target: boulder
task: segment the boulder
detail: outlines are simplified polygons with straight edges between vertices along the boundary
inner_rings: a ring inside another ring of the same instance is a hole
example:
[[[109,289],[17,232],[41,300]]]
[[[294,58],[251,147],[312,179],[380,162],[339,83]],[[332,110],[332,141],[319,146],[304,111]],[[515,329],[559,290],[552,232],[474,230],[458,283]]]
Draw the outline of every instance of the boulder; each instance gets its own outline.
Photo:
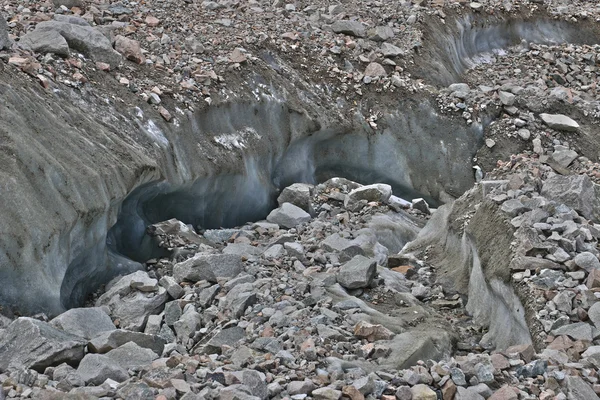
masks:
[[[366,28],[362,23],[358,21],[343,20],[339,20],[334,22],[331,26],[333,32],[345,34],[357,37],[366,37]]]
[[[516,97],[514,94],[507,92],[503,91],[499,91],[498,94],[499,97],[501,102],[504,106],[510,106],[514,105]]]
[[[12,43],[11,39],[9,38],[8,31],[8,26],[5,18],[0,12],[0,50],[7,49],[11,47]]]
[[[146,366],[159,357],[153,350],[141,347],[133,342],[129,342],[121,346],[106,353],[106,357],[110,358],[122,368],[126,370],[131,369],[137,369]]]
[[[19,46],[25,49],[40,53],[49,53],[64,57],[68,57],[70,55],[69,46],[65,38],[56,30],[35,30],[21,37],[19,41]]]
[[[212,337],[207,343],[204,348],[204,354],[221,354],[221,347],[224,345],[232,347],[239,341],[245,337],[245,329],[238,327],[231,327],[222,330]]]
[[[404,53],[402,49],[392,44],[388,43],[382,43],[380,50],[385,57],[393,57],[400,56]]]
[[[100,385],[108,379],[111,379],[118,382],[123,382],[129,378],[128,372],[117,363],[117,362],[105,355],[97,354],[87,354],[80,363],[77,371],[78,375],[88,384]]]
[[[122,54],[126,59],[134,62],[138,64],[142,64],[146,61],[141,49],[139,42],[135,40],[127,38],[121,35],[117,35],[115,39],[115,50]]]
[[[174,265],[173,270],[173,276],[177,282],[187,281],[196,282],[201,280],[205,280],[213,283],[217,283],[218,278],[223,278],[230,279],[235,277],[243,271],[243,263],[239,255],[231,254],[214,254],[198,253],[189,259]]]
[[[575,264],[580,268],[590,273],[595,270],[600,270],[600,262],[594,254],[590,252],[583,252],[576,255],[574,259]]]
[[[437,395],[435,391],[434,391],[426,385],[422,384],[417,384],[411,388],[412,400],[437,400]]]
[[[566,378],[567,396],[568,400],[596,400],[600,398],[598,396],[590,385],[584,381],[581,377],[568,375]]]
[[[600,202],[596,196],[595,185],[587,175],[572,175],[566,176],[556,175],[546,180],[542,187],[542,196],[566,205],[572,208],[585,217],[596,222],[600,221]]]
[[[76,363],[84,357],[85,340],[79,337],[55,328],[48,323],[31,318],[21,317],[11,323],[0,337],[0,370],[29,368],[42,371],[47,367],[64,363]]]
[[[119,329],[113,331],[105,332],[93,338],[88,344],[88,348],[90,352],[100,353],[104,353],[117,348],[129,342],[133,342],[141,347],[150,349],[158,355],[162,355],[163,350],[166,342],[159,336]]]
[[[90,339],[102,332],[111,331],[116,329],[111,319],[102,308],[75,308],[69,310],[50,321],[50,325],[66,332],[86,339]]]
[[[119,280],[102,295],[96,302],[96,306],[108,305],[111,316],[119,319],[120,327],[124,329],[139,331],[143,329],[148,315],[159,313],[168,297],[166,289],[156,286],[156,280],[150,279],[145,271],[137,271],[124,277]],[[146,291],[156,287],[156,291]]]
[[[563,167],[567,167],[578,157],[578,153],[574,151],[563,146],[555,146],[555,150],[552,154],[550,158]]]
[[[312,185],[300,183],[295,183],[290,186],[286,187],[281,193],[277,200],[280,207],[285,203],[289,203],[294,205],[309,213],[312,213],[311,198],[311,194],[314,186]]]
[[[181,342],[185,344],[188,339],[193,337],[197,331],[201,328],[202,317],[192,306],[181,316],[179,320],[175,322],[174,327],[176,333]]]
[[[543,113],[539,116],[545,124],[549,127],[556,130],[562,131],[573,132],[577,132],[579,129],[579,124],[569,117],[561,114],[549,114]]]
[[[384,67],[380,64],[376,62],[371,62],[373,63],[368,64],[365,70],[364,75],[370,77],[382,77],[387,76],[387,73]]]
[[[384,184],[374,184],[360,187],[353,190],[347,195],[344,202],[344,206],[348,208],[348,205],[356,203],[361,200],[365,200],[368,202],[380,202],[387,203],[392,194],[392,189],[390,185]]]
[[[113,49],[112,45],[109,39],[98,30],[90,26],[87,26],[54,20],[55,21],[46,21],[39,23],[34,31],[40,34],[44,32],[53,31],[58,32],[66,41],[71,49],[82,53],[94,60],[94,61],[107,63],[113,68],[117,67],[120,63],[122,59],[121,55]]]
[[[290,229],[295,227],[300,224],[307,222],[311,220],[311,216],[307,212],[300,208],[290,203],[283,203],[280,207],[272,211],[267,217],[267,221],[277,224],[285,228]]]
[[[64,6],[70,9],[71,8],[76,7],[81,8],[85,7],[85,2],[82,0],[52,0],[54,7],[58,8],[62,6]]]
[[[337,280],[341,285],[347,289],[355,289],[368,287],[375,276],[377,263],[374,259],[368,258],[361,255],[357,255],[341,267],[337,275]]]
[[[386,26],[378,26],[368,31],[369,39],[375,41],[379,42],[383,42],[394,37],[394,32],[392,27]]]

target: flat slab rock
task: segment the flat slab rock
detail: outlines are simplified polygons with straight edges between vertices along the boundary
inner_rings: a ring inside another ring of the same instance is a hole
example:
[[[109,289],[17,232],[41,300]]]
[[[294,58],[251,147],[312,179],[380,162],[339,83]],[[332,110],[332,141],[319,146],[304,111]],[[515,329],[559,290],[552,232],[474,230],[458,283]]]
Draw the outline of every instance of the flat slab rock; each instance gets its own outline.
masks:
[[[102,332],[111,331],[116,329],[111,319],[102,308],[94,307],[96,308],[77,308],[69,310],[50,321],[50,325],[56,328],[86,339],[90,339]]]
[[[11,323],[0,338],[0,370],[29,368],[42,371],[47,367],[64,363],[78,363],[83,357],[86,343],[84,339],[55,328],[48,323],[31,318],[21,317]]]
[[[569,117],[561,114],[549,114],[543,113],[539,116],[545,124],[551,128],[559,131],[576,132],[579,130],[579,124],[575,121]]]

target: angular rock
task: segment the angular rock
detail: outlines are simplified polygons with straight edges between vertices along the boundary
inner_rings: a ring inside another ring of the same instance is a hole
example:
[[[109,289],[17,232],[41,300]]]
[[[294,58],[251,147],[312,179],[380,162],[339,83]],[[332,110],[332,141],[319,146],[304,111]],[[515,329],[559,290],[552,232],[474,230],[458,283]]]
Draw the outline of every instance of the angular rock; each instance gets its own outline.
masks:
[[[105,354],[106,356],[115,362],[122,368],[126,370],[131,369],[137,369],[151,364],[156,359],[160,356],[150,349],[141,347],[133,342],[129,342],[117,348],[112,350]]]
[[[353,190],[348,194],[344,202],[344,206],[346,207],[350,204],[356,203],[361,200],[365,200],[369,202],[380,202],[387,203],[392,194],[392,189],[390,185],[384,184],[374,184],[360,187]]]
[[[562,326],[556,329],[551,332],[553,336],[567,335],[576,340],[582,340],[591,342],[593,338],[592,326],[587,323],[583,322],[579,322],[571,324]]]
[[[455,400],[485,400],[485,398],[475,391],[472,387],[468,388],[464,388],[460,386],[457,387],[457,392],[455,396]]]
[[[505,106],[512,106],[515,102],[516,97],[514,94],[507,92],[503,91],[499,91],[498,93],[501,103]]]
[[[599,399],[599,397],[590,385],[584,381],[581,377],[570,375],[566,377],[567,395],[568,400],[580,400],[587,399],[592,400]]]
[[[102,308],[77,308],[71,309],[51,320],[49,325],[66,332],[86,339],[90,339],[102,332],[111,331],[116,329],[111,319]]]
[[[592,305],[588,311],[588,316],[590,320],[594,325],[597,329],[600,329],[600,302],[597,302]]]
[[[129,342],[133,342],[141,347],[150,349],[158,355],[162,355],[165,343],[164,339],[158,336],[137,332],[123,330],[118,330],[105,332],[93,338],[88,344],[89,352],[104,353],[117,348]]]
[[[267,221],[277,224],[288,229],[293,228],[300,224],[310,221],[312,218],[307,212],[300,208],[290,203],[283,203],[280,207],[272,211],[267,217]]]
[[[373,63],[368,64],[365,70],[364,74],[365,76],[374,77],[382,77],[387,76],[387,73],[384,67],[380,64],[376,62],[371,62]]]
[[[375,41],[379,42],[383,42],[394,37],[394,32],[392,28],[388,26],[378,26],[368,31],[369,39]]]
[[[68,57],[70,54],[69,46],[65,38],[56,30],[35,30],[21,37],[19,41],[19,46],[32,51],[45,54],[46,53],[55,54],[64,57]]]
[[[354,327],[354,335],[360,338],[366,339],[370,342],[381,340],[388,340],[392,339],[395,335],[393,332],[381,325],[377,324],[371,324],[365,321],[361,321]]]
[[[34,369],[41,372],[47,367],[60,364],[64,362],[74,364],[83,358],[86,341],[81,338],[59,330],[47,323],[32,318],[20,317],[11,323],[0,337],[0,372],[9,369]]]
[[[412,396],[412,400],[437,400],[437,395],[435,391],[434,391],[426,385],[422,384],[417,384],[411,388]]]
[[[45,21],[38,24],[35,30],[40,32],[55,31],[65,38],[70,48],[70,49],[81,52],[96,61],[108,63],[112,68],[116,68],[121,62],[122,58],[118,52],[114,50],[109,40],[99,31],[93,27],[57,21]]]
[[[315,387],[314,383],[310,379],[306,379],[303,381],[293,381],[288,383],[287,388],[288,393],[293,396],[303,394],[311,394]]]
[[[550,158],[563,167],[567,167],[578,157],[578,153],[570,149],[566,148],[562,146],[555,146],[555,150],[552,154]]]
[[[550,199],[562,203],[578,212],[586,218],[596,222],[600,221],[600,202],[596,196],[595,185],[587,175],[572,175],[566,176],[556,175],[546,180],[543,185],[541,195]]]
[[[117,35],[115,39],[115,50],[122,54],[125,58],[138,64],[142,64],[146,61],[141,49],[139,42],[135,40],[127,38],[121,35]]]
[[[545,124],[549,127],[556,130],[562,131],[573,132],[577,132],[579,129],[579,124],[569,117],[561,114],[551,114],[543,113],[539,116]]]
[[[343,20],[339,20],[334,22],[331,26],[333,32],[345,34],[357,37],[366,37],[366,28],[362,23],[358,21]]]
[[[201,327],[202,317],[195,309],[191,308],[185,312],[177,322],[175,322],[174,327],[176,333],[178,337],[182,340],[188,339],[194,336],[194,335]]]
[[[402,56],[405,52],[400,48],[392,44],[388,43],[383,43],[381,46],[380,50],[385,57],[393,57]]]
[[[574,259],[575,264],[580,268],[590,273],[595,270],[600,270],[600,262],[594,254],[590,252],[583,252],[576,255]]]
[[[64,6],[70,9],[74,7],[80,8],[84,8],[85,4],[84,0],[52,0],[53,5],[57,8]]]
[[[245,337],[245,329],[238,327],[232,327],[224,329],[219,332],[208,341],[204,349],[204,353],[209,354],[221,354],[221,346],[226,345],[232,347],[239,341]]]
[[[283,190],[277,199],[279,206],[281,206],[285,203],[289,203],[294,205],[309,213],[313,212],[312,211],[311,200],[311,194],[314,186],[309,184],[300,183],[296,183],[283,189]]]
[[[342,266],[337,274],[337,281],[344,287],[348,289],[355,289],[367,287],[371,284],[376,273],[377,263],[374,259],[368,258],[361,255],[357,255],[348,262],[343,265]]]
[[[76,371],[87,384],[102,385],[108,378],[118,382],[123,382],[129,378],[128,372],[115,361],[105,355],[97,354],[87,354],[83,359]]]
[[[509,386],[504,386],[492,394],[493,395],[488,398],[488,400],[518,400],[518,397],[514,390]]]
[[[186,281],[197,282],[201,280],[205,280],[216,284],[219,278],[231,279],[239,275],[243,270],[243,263],[240,256],[233,254],[212,254],[198,253],[193,257],[180,263],[175,264],[173,268],[173,276],[175,280],[179,282]]]
[[[167,291],[160,286],[156,292],[143,292],[133,288],[132,285],[134,286],[149,277],[145,271],[138,271],[122,278],[118,281],[96,301],[96,306],[106,305],[110,308],[111,316],[118,319],[121,328],[138,331],[143,329],[148,315],[158,313],[162,308],[167,299]]]

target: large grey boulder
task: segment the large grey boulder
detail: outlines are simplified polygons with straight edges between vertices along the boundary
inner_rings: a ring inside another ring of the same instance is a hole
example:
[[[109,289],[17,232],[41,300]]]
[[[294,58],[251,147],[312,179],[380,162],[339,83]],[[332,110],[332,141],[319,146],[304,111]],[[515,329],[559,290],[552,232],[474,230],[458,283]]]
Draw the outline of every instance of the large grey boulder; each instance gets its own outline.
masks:
[[[12,43],[12,42],[9,37],[8,32],[8,26],[6,20],[2,14],[0,12],[0,50],[6,49],[11,47]]]
[[[25,49],[40,53],[49,53],[58,55],[64,57],[68,57],[70,54],[69,46],[65,38],[56,30],[35,30],[21,37],[19,41],[19,46]]]
[[[244,329],[236,326],[224,329],[219,332],[211,338],[203,348],[203,352],[206,354],[221,354],[221,346],[226,345],[232,347],[239,341],[246,336]]]
[[[0,370],[29,368],[42,371],[48,366],[57,365],[64,362],[69,363],[76,363],[83,358],[86,342],[81,338],[59,330],[44,322],[26,317],[21,317],[11,323],[0,338]]]
[[[58,32],[66,41],[71,49],[82,53],[89,57],[95,61],[108,63],[113,68],[118,66],[122,60],[121,54],[114,50],[109,39],[96,29],[90,26],[85,26],[66,22],[56,21],[45,21],[38,24],[35,30],[40,35],[44,32],[53,31]]]
[[[358,21],[343,20],[339,20],[334,22],[331,26],[333,32],[337,33],[341,33],[357,37],[366,37],[366,30],[365,25]]]
[[[300,208],[290,203],[283,203],[280,207],[272,211],[267,217],[267,221],[277,224],[285,228],[290,229],[295,227],[300,224],[307,222],[311,220],[311,216],[307,212]]]
[[[53,5],[57,8],[63,6],[64,6],[70,9],[70,8],[77,7],[82,8],[85,6],[85,2],[82,0],[52,0]]]
[[[355,289],[367,287],[370,285],[376,273],[376,268],[377,264],[376,260],[359,255],[357,255],[341,267],[337,275],[337,279],[338,283],[347,289]]]
[[[102,332],[115,330],[116,328],[111,319],[102,308],[76,308],[67,311],[50,321],[50,325],[66,332],[86,339],[90,339]]]
[[[106,353],[106,356],[118,364],[122,368],[126,370],[140,368],[150,364],[160,356],[150,349],[141,347],[133,342],[129,342],[121,346]]]
[[[600,262],[594,254],[590,252],[583,252],[576,255],[574,259],[575,264],[582,269],[583,269],[589,273],[595,270],[600,269]]]
[[[572,175],[566,176],[556,175],[546,180],[543,185],[541,195],[550,199],[562,203],[575,210],[586,218],[596,222],[600,221],[600,202],[596,195],[595,185],[587,175]]]
[[[176,281],[180,282],[185,281],[197,282],[201,280],[206,280],[210,282],[217,283],[218,278],[223,278],[230,279],[235,277],[243,271],[243,263],[240,256],[233,254],[214,254],[198,253],[189,259],[174,265],[173,270],[173,275]]]
[[[569,117],[561,114],[549,114],[543,113],[539,116],[545,124],[549,127],[556,130],[562,131],[573,132],[577,132],[579,129],[579,124],[575,121]]]
[[[596,400],[600,398],[598,396],[590,385],[584,381],[581,377],[577,376],[572,376],[568,375],[565,382],[567,389],[567,400]]]
[[[108,379],[111,379],[118,382],[123,382],[129,378],[128,372],[117,363],[117,362],[105,355],[97,354],[87,354],[81,362],[77,370],[78,375],[88,384],[100,385]]]
[[[129,342],[132,342],[143,348],[147,348],[161,356],[166,342],[160,336],[118,329],[113,331],[103,333],[93,338],[88,344],[88,348],[90,352],[105,353],[117,348]]]
[[[309,184],[300,183],[296,183],[283,189],[277,200],[280,207],[285,203],[290,203],[300,208],[309,213],[312,213],[311,201],[311,194],[314,186]]]
[[[387,203],[392,194],[392,189],[390,185],[384,184],[374,184],[360,187],[351,191],[346,197],[344,202],[344,206],[347,207],[350,205],[354,204],[361,200],[365,200],[368,202],[380,202]]]
[[[175,322],[174,327],[176,333],[181,342],[184,344],[192,337],[194,336],[197,331],[201,328],[202,319],[202,315],[198,313],[195,309],[189,308],[179,319],[179,320]]]
[[[110,309],[111,316],[119,319],[121,328],[125,329],[138,331],[143,329],[148,315],[159,313],[168,297],[167,291],[162,287],[158,286],[156,280],[151,279],[145,271],[137,271],[137,272],[127,275],[119,280],[102,295],[96,302],[97,307],[107,305]]]

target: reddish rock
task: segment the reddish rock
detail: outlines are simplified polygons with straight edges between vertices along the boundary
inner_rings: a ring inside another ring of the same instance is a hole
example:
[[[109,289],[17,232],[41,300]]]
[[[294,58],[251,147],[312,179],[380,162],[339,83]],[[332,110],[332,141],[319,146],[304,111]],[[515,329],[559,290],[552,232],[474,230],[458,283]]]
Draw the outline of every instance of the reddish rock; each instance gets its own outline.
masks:
[[[147,16],[145,20],[145,23],[150,27],[155,27],[159,25],[160,24],[160,20],[158,18],[151,16]]]
[[[370,342],[380,340],[388,340],[392,339],[395,335],[393,332],[383,326],[378,324],[374,325],[364,321],[360,321],[354,328],[354,335],[360,338],[365,338]]]
[[[161,106],[160,106],[158,111],[161,115],[167,122],[171,121],[172,117],[169,111],[165,108]]]
[[[494,368],[498,370],[502,370],[510,368],[510,364],[508,361],[508,359],[501,354],[494,354],[492,355],[491,356],[491,361]]]
[[[456,386],[452,380],[448,380],[444,385],[442,389],[443,400],[453,400],[457,391],[457,387]]]
[[[141,47],[138,41],[131,39],[125,37],[119,34],[115,39],[115,49],[120,53],[127,59],[142,65],[145,61],[145,58],[141,51]]]
[[[512,388],[508,386],[505,386],[493,393],[491,397],[488,398],[488,400],[518,400],[518,396]]]
[[[535,350],[531,344],[520,345],[512,346],[506,349],[505,353],[509,355],[514,354],[518,354],[522,360],[528,363],[532,360],[535,354]]]

